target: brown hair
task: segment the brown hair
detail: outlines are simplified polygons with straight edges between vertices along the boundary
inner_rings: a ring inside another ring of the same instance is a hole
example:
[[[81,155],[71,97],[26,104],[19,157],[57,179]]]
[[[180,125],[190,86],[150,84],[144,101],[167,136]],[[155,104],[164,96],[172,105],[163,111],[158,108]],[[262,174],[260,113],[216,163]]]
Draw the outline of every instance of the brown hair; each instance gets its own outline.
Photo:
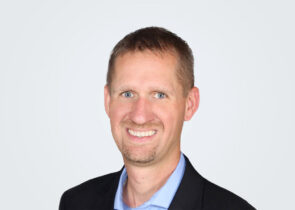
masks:
[[[179,81],[183,88],[184,95],[186,96],[188,92],[194,85],[194,60],[192,52],[190,48],[186,42],[175,34],[163,28],[159,27],[147,27],[135,31],[127,35],[121,40],[115,46],[112,51],[109,61],[107,76],[107,85],[110,89],[114,71],[115,59],[119,56],[131,51],[143,51],[145,50],[158,51],[161,53],[167,52],[171,52],[175,54],[178,59],[179,66],[177,69],[177,76]]]

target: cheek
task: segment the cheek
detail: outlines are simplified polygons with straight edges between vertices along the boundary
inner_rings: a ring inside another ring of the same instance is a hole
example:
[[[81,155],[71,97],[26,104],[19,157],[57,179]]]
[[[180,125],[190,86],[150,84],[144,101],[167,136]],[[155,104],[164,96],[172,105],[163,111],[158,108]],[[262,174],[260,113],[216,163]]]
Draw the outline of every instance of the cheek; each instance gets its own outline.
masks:
[[[119,148],[123,145],[121,145],[122,142],[123,132],[121,124],[124,120],[127,115],[128,111],[128,107],[125,105],[121,103],[113,103],[115,102],[111,103],[109,113],[111,128],[112,134],[115,141]]]
[[[112,103],[110,106],[110,120],[112,125],[114,126],[118,125],[122,121],[129,111],[130,110],[130,106],[128,104],[120,103]]]
[[[174,128],[178,126],[178,124],[182,124],[184,117],[184,109],[182,104],[174,103],[176,104],[171,104],[168,106],[158,106],[155,110],[158,117],[163,123],[167,130],[168,129],[176,129]]]

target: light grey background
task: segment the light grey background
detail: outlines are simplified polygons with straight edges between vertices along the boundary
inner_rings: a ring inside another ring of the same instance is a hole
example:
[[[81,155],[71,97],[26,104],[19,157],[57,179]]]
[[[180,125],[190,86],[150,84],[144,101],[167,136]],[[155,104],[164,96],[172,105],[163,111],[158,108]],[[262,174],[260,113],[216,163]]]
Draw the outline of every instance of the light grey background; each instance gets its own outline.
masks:
[[[185,123],[182,139],[182,149],[197,169],[203,176],[243,197],[259,209],[275,210],[282,209],[295,209],[294,198],[295,177],[294,162],[294,120],[295,116],[294,81],[294,36],[294,4],[292,0],[208,1],[162,1],[156,0],[94,1],[32,1],[13,0],[0,2],[0,95],[1,99],[0,108],[0,209],[9,209],[48,210],[57,209],[59,199],[63,191],[88,179],[111,172],[119,170],[122,165],[121,157],[112,139],[109,122],[103,108],[103,91],[109,53],[116,42],[129,32],[142,27],[155,25],[164,27],[176,33],[188,42],[194,52],[196,60],[196,84],[200,88],[201,100],[200,108],[192,120]]]

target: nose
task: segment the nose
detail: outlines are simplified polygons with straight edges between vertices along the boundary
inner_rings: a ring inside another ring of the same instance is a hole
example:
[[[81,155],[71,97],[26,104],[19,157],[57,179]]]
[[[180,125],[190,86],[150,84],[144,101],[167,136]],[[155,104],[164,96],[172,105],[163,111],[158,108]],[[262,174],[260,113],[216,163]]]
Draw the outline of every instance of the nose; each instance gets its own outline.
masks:
[[[133,122],[140,125],[140,124],[144,124],[149,121],[152,120],[151,104],[150,100],[149,102],[146,98],[138,98],[133,104],[131,110],[130,117]]]

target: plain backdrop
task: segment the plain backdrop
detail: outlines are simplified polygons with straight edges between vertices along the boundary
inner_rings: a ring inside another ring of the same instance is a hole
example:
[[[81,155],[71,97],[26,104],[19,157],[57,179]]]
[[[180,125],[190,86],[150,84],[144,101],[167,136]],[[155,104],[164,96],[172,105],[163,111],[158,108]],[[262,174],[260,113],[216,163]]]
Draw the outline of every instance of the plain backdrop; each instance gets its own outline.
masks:
[[[294,1],[254,0],[245,1],[237,0],[179,1],[141,0],[109,1],[72,1],[68,0],[34,1],[11,0],[0,2],[0,168],[0,210],[48,210],[57,209],[60,197],[65,190],[91,178],[119,170],[122,166],[123,162],[111,135],[109,121],[103,107],[103,88],[105,81],[108,58],[113,47],[124,35],[139,28],[149,26],[162,26],[174,32],[188,42],[194,53],[195,59],[196,85],[200,88],[201,101],[199,109],[191,121],[185,123],[182,138],[182,151],[188,156],[195,167],[204,177],[234,192],[247,200],[258,209],[273,210],[295,210],[294,198],[295,178],[294,159],[295,144],[294,121],[295,116],[294,53],[295,46],[294,13]]]

